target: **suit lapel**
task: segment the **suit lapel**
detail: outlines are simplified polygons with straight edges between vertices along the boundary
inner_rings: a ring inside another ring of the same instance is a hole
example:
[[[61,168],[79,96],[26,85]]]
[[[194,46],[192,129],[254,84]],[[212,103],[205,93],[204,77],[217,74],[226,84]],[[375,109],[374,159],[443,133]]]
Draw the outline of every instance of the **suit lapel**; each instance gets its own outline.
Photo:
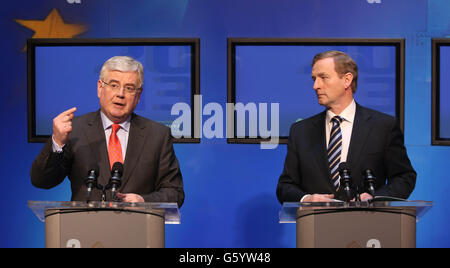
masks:
[[[350,169],[356,170],[355,169],[359,163],[360,157],[364,148],[368,135],[371,130],[371,126],[369,122],[371,115],[366,112],[361,106],[357,104],[355,118],[352,131],[350,144],[347,158],[347,162],[349,165]]]
[[[102,185],[106,185],[109,181],[110,173],[110,167],[107,149],[106,142],[105,134],[100,114],[100,110],[99,112],[93,114],[92,118],[88,122],[88,126],[86,130],[86,137],[90,146],[93,157],[98,162],[100,174],[99,176],[98,183]]]
[[[325,120],[326,112],[322,112],[317,118],[318,119],[313,121],[314,129],[311,139],[312,144],[312,150],[315,154],[315,158],[316,158],[319,170],[322,174],[321,178],[324,178],[328,183],[329,179],[329,169],[328,165],[327,154],[325,130]]]
[[[124,173],[122,177],[122,189],[128,181],[137,164],[143,150],[145,142],[145,136],[144,129],[145,131],[145,126],[139,118],[134,114],[132,114],[130,129],[126,154],[125,158],[124,169]]]
[[[364,148],[368,135],[371,130],[371,126],[369,120],[371,116],[361,106],[357,104],[356,112],[352,132],[350,144],[347,158],[347,162],[351,170],[355,170],[361,158],[360,156]],[[321,175],[319,178],[323,178],[329,185],[331,190],[333,189],[330,178],[330,173],[327,156],[326,133],[325,123],[326,111],[322,113],[313,121],[314,129],[311,133],[310,141],[313,143],[311,148],[314,153]]]

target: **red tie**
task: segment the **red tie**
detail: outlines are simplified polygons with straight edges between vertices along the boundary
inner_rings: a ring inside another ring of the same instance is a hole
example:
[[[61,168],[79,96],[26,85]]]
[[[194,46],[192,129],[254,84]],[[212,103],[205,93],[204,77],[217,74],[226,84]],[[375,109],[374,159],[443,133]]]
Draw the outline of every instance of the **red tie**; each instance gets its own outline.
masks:
[[[120,141],[117,135],[117,131],[120,129],[120,125],[116,124],[112,124],[112,130],[109,141],[108,146],[108,153],[110,162],[110,166],[112,169],[112,167],[115,162],[119,162],[123,163],[122,148],[120,142]]]

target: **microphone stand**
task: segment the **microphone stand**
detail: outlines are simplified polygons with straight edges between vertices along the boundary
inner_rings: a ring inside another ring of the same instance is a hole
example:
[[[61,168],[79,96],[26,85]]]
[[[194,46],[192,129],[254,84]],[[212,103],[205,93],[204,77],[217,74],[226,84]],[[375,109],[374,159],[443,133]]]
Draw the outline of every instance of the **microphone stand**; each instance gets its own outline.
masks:
[[[102,191],[102,197],[101,195],[102,202],[106,202],[106,191],[110,189],[111,189],[112,185],[113,184],[108,183],[107,185],[103,186],[99,184],[97,188]],[[112,201],[114,201],[116,195],[115,192],[113,192]]]
[[[106,190],[110,189],[109,188],[108,186],[110,185],[102,186],[101,184],[97,184],[97,189],[101,190],[102,191],[101,200],[102,202],[106,202]]]
[[[360,203],[361,203],[361,198],[360,196],[361,194],[358,188],[359,188],[356,184],[355,186],[356,190],[355,188],[356,195],[355,198],[355,202]]]

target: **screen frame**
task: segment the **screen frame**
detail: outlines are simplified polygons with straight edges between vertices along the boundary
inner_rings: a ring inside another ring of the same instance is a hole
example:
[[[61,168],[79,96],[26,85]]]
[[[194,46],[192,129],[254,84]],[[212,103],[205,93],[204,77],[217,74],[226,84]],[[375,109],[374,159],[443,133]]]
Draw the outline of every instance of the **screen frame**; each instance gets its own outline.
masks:
[[[396,118],[403,133],[404,125],[404,96],[405,74],[405,38],[389,39],[382,39],[378,38],[372,39],[357,39],[325,38],[227,38],[227,103],[236,104],[236,94],[235,79],[236,63],[235,59],[236,55],[236,46],[277,46],[275,45],[285,46],[289,45],[293,46],[297,45],[306,46],[330,46],[337,45],[360,46],[381,46],[385,45],[394,46],[396,50],[396,77],[395,110]],[[265,139],[260,137],[254,138],[247,137],[243,138],[237,138],[236,131],[236,113],[233,111],[228,111],[227,118],[227,124],[229,131],[227,131],[227,142],[241,144],[253,144],[270,141],[270,138]],[[279,144],[287,144],[289,137],[279,136]]]
[[[432,38],[432,101],[432,136],[431,134],[432,139],[431,143],[434,145],[450,146],[450,138],[444,138],[440,137],[440,74],[440,48],[444,46],[450,46],[450,38]]]
[[[36,47],[43,46],[49,47],[50,46],[155,46],[159,45],[162,46],[167,45],[174,46],[191,46],[191,101],[190,105],[191,109],[191,138],[186,138],[182,137],[173,139],[173,143],[200,143],[200,138],[196,138],[199,131],[195,126],[198,126],[198,116],[193,115],[195,108],[194,95],[200,95],[200,38],[118,38],[96,39],[73,39],[69,38],[59,39],[27,39],[27,105],[28,111],[27,115],[28,121],[28,143],[44,143],[49,139],[50,135],[36,135],[36,82],[35,78],[36,72],[35,58]]]

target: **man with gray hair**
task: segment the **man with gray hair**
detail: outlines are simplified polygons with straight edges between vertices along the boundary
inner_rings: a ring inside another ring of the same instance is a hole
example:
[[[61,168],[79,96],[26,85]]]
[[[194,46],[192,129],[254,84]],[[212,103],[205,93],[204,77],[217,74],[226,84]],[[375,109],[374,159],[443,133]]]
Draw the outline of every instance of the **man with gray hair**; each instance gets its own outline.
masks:
[[[139,102],[143,87],[143,82],[144,73],[142,64],[131,57],[123,56],[117,56],[109,59],[103,65],[97,85],[97,93],[100,104],[100,110],[83,115],[79,117],[74,117],[76,107],[63,112],[53,120],[53,134],[33,163],[31,170],[31,181],[35,187],[48,189],[60,184],[67,175],[71,183],[72,196],[71,200],[83,201],[87,199],[87,189],[85,182],[89,171],[93,166],[97,166],[99,172],[98,183],[102,185],[108,184],[114,163],[119,162],[123,164],[122,184],[117,190],[116,198],[124,202],[177,202],[180,207],[184,200],[183,182],[179,164],[174,152],[171,133],[169,128],[153,121],[136,115],[134,111]],[[89,200],[100,200],[102,195],[101,189],[93,189]]]

